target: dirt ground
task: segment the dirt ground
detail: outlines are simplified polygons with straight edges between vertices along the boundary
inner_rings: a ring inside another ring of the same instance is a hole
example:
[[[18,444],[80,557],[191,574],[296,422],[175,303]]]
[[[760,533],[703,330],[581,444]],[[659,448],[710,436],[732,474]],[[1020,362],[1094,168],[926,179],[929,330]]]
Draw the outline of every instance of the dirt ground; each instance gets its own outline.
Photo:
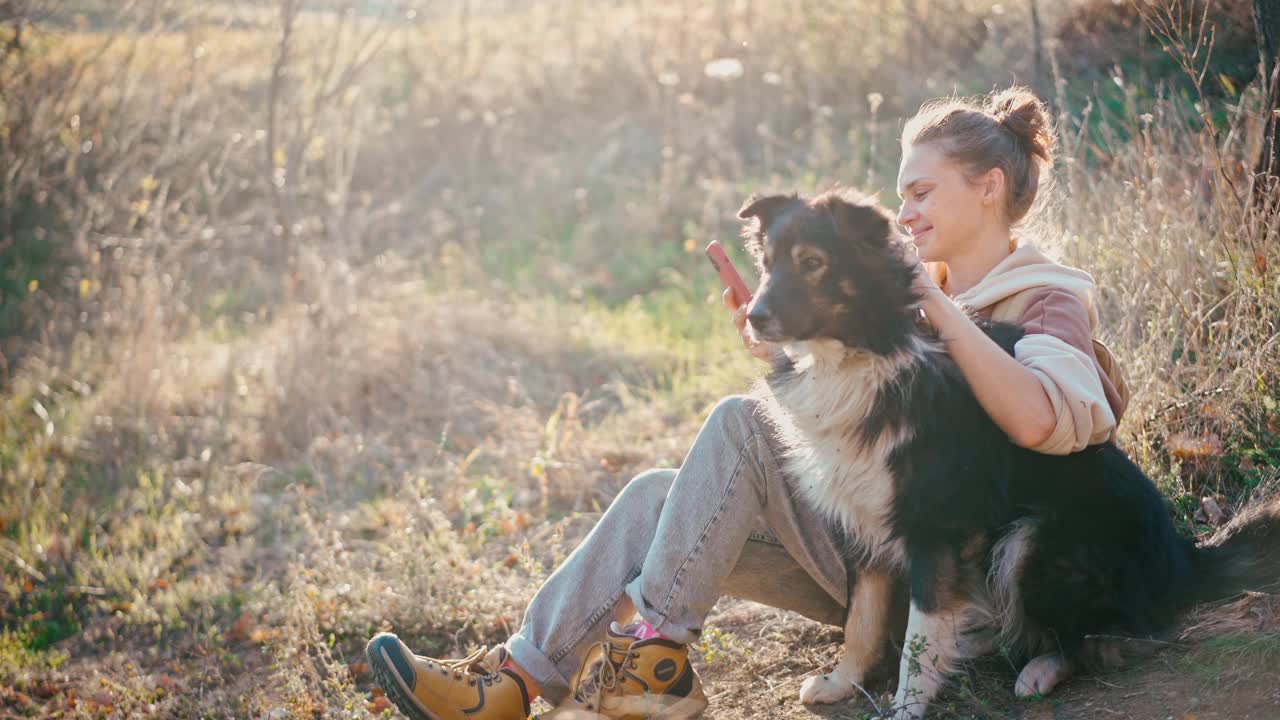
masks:
[[[1238,603],[1191,616],[1180,632],[1151,655],[1104,674],[1076,676],[1047,698],[1027,701],[1016,700],[1012,691],[1017,669],[1000,659],[987,659],[972,666],[934,705],[929,717],[939,720],[981,719],[1078,720],[1109,718],[1143,720],[1268,720],[1280,717],[1280,626],[1273,615],[1260,616],[1253,604],[1242,609]],[[803,679],[828,671],[839,657],[842,632],[792,613],[733,598],[723,598],[707,622],[715,648],[693,654],[712,704],[705,717],[711,720],[744,720],[750,718],[860,720],[879,717],[871,699],[862,697],[831,706],[801,706],[797,697]],[[1220,627],[1224,621],[1238,630],[1232,634],[1201,637],[1196,627]],[[869,689],[879,708],[889,707],[892,696],[887,685]],[[1273,606],[1275,596],[1265,596]]]

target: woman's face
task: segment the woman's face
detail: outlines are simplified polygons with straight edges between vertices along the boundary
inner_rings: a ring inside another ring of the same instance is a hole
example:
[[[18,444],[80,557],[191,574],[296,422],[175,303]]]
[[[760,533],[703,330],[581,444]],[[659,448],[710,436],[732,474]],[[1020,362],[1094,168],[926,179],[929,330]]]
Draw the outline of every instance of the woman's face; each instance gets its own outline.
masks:
[[[904,146],[898,181],[898,192],[903,204],[896,220],[908,231],[922,261],[929,262],[946,262],[969,249],[985,225],[991,221],[990,202],[984,199],[991,192],[986,182],[972,183],[965,177],[961,166],[947,159],[935,142]]]

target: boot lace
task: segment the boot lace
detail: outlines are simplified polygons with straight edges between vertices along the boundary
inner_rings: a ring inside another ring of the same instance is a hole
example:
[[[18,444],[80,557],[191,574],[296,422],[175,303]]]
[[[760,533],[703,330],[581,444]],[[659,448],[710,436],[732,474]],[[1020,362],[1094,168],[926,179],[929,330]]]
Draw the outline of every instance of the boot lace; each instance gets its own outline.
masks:
[[[602,652],[601,659],[595,663],[593,669],[573,693],[574,698],[579,702],[584,703],[589,701],[598,704],[604,694],[612,691],[616,688],[620,678],[619,674],[620,670],[628,666],[634,667],[634,660],[640,653],[626,648],[624,658],[616,666],[611,657],[611,652],[615,652],[621,649],[612,646],[608,641],[602,641],[598,644]]]
[[[438,660],[442,674],[453,673],[455,679],[462,679],[464,671],[471,672],[481,675],[488,685],[492,677],[497,674],[497,670],[488,668],[480,662],[487,654],[486,648],[481,647],[465,658],[454,660]],[[475,679],[471,679],[468,684],[474,684]],[[472,670],[473,664],[478,669]]]

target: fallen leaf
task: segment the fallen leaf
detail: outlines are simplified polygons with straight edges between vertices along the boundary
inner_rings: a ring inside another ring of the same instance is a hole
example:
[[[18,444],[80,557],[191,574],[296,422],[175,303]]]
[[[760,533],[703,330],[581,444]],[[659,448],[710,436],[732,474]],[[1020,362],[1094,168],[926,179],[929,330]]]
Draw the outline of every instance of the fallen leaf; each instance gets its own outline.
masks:
[[[248,639],[255,644],[265,644],[270,641],[281,637],[282,633],[281,629],[277,628],[261,628],[259,627],[252,630],[249,634]]]
[[[370,713],[375,715],[380,714],[384,711],[390,709],[391,705],[385,696],[381,696],[376,698],[367,706]]]
[[[1193,519],[1197,521],[1213,525],[1216,527],[1225,524],[1230,517],[1222,508],[1216,499],[1210,496],[1206,496],[1201,499],[1200,506],[1194,514]]]
[[[348,665],[348,672],[352,679],[356,679],[366,674],[369,670],[368,664],[364,662],[353,662]]]
[[[1177,433],[1167,438],[1166,445],[1171,455],[1180,460],[1196,460],[1209,457],[1219,457],[1222,453],[1222,444],[1218,435],[1213,433],[1202,436],[1193,436],[1187,433]]]
[[[60,691],[58,687],[49,681],[40,681],[32,691],[34,695],[42,699],[48,699],[53,697]]]
[[[254,622],[252,617],[248,612],[244,612],[237,620],[233,622],[229,630],[225,633],[225,637],[230,640],[243,640],[248,639],[254,626]]]
[[[1229,419],[1229,415],[1220,405],[1210,400],[1208,400],[1202,403],[1200,410],[1200,415],[1204,417],[1211,418],[1217,420],[1224,420]]]
[[[9,688],[0,688],[0,700],[3,704],[17,708],[24,708],[32,703],[31,698],[25,694],[16,690]]]
[[[166,589],[170,587],[170,585],[168,581],[162,578],[157,578],[151,585],[151,589],[155,590],[160,589]]]

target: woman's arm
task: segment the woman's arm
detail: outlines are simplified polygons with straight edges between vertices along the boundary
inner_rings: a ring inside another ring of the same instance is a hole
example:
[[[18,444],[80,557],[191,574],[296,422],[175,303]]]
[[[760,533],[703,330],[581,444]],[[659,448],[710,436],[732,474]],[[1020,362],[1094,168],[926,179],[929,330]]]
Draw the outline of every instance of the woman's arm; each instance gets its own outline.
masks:
[[[1035,448],[1048,440],[1057,425],[1057,417],[1051,400],[1040,381],[1033,372],[1025,367],[992,340],[965,315],[923,272],[919,274],[925,277],[917,283],[924,295],[922,309],[945,343],[948,352],[968,382],[981,406],[1014,443],[1025,448]]]

